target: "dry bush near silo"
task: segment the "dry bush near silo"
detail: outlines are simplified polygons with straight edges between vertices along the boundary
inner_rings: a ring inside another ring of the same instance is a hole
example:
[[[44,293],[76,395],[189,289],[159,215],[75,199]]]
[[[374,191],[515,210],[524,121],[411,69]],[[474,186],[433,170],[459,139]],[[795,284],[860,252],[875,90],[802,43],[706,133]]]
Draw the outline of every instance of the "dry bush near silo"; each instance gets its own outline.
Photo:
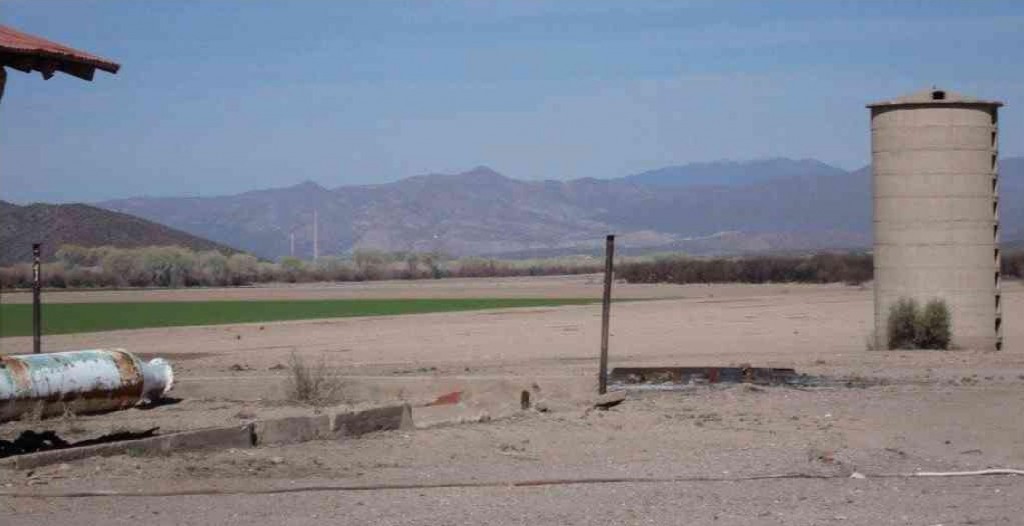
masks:
[[[945,301],[934,299],[927,303],[917,320],[915,341],[916,347],[921,349],[942,350],[948,349],[951,341],[951,316]]]
[[[887,323],[888,348],[891,350],[915,348],[916,344],[919,308],[917,302],[911,298],[901,298],[890,307]]]
[[[1009,278],[1024,279],[1024,249],[1012,252],[1003,254],[1001,261],[1001,273],[1004,278]]]
[[[286,379],[286,393],[289,400],[314,405],[323,405],[340,400],[342,384],[339,378],[328,375],[325,357],[321,356],[314,366],[310,364],[293,352],[290,356],[288,362],[288,375]]]
[[[890,309],[887,326],[888,346],[890,350],[922,349],[935,350],[944,350],[949,348],[951,340],[951,315],[948,307],[942,299],[931,299],[922,310],[916,301],[910,298],[900,298]]]

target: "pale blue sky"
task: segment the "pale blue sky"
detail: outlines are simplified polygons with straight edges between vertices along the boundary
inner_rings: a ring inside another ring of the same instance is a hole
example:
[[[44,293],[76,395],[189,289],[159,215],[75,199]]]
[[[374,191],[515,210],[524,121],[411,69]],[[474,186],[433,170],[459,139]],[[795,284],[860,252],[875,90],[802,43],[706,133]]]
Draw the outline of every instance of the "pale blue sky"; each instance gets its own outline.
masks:
[[[1024,2],[970,1],[753,2],[531,1],[486,2],[166,1],[162,2],[2,0],[0,22],[120,61],[124,67],[116,77],[100,73],[92,84],[62,74],[48,81],[11,70],[0,113],[0,199],[17,201],[86,201],[137,195],[213,195],[313,181],[328,186],[385,182],[428,172],[455,172],[486,164],[509,176],[527,179],[607,178],[692,161],[808,156],[850,169],[869,161],[866,103],[933,85],[1007,102],[1001,122],[1003,155],[1024,155]]]

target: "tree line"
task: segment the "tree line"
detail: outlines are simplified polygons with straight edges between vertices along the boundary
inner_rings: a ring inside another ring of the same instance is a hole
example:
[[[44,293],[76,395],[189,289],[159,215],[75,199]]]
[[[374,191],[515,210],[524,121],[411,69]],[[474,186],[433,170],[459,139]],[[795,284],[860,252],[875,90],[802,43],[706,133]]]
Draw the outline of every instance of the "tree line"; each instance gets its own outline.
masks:
[[[361,249],[346,257],[320,257],[315,262],[283,257],[279,262],[264,261],[247,254],[226,255],[216,251],[194,251],[179,247],[114,248],[65,245],[57,252],[56,261],[43,265],[42,274],[45,288],[246,286],[261,283],[335,282],[398,279],[428,279],[564,275],[601,273],[604,267],[600,257],[579,256],[526,260],[503,260],[477,257],[455,258],[437,253],[389,252]],[[872,280],[873,266],[871,255],[863,253],[825,254],[805,256],[783,256],[769,255],[734,257],[698,258],[677,255],[628,257],[617,260],[616,277],[632,283],[836,283],[859,284]],[[29,263],[0,268],[0,288],[31,288],[32,270]],[[1024,251],[1003,254],[1002,274],[1006,279],[1024,277]]]
[[[85,247],[65,244],[56,252],[56,261],[44,264],[42,270],[43,286],[48,288],[179,287],[241,286],[266,283],[336,282],[399,279],[430,279],[472,277],[498,277],[585,274],[597,272],[603,267],[596,258],[586,256],[514,261],[472,257],[454,258],[437,253],[391,252],[371,250],[358,250],[348,257],[323,256],[312,262],[286,256],[277,262],[264,261],[247,254],[226,255],[216,251],[195,251],[180,247],[149,247],[139,248]],[[29,263],[0,268],[0,287],[7,289],[28,288],[32,287],[32,269]]]

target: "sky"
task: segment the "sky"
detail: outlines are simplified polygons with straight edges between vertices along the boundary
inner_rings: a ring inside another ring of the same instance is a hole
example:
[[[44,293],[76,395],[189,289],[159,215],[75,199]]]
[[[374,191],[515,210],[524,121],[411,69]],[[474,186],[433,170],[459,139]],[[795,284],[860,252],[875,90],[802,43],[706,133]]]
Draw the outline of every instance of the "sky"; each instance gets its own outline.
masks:
[[[61,74],[49,80],[11,70],[0,110],[0,199],[19,203],[92,201],[131,196],[221,195],[313,181],[329,188],[354,184],[377,184],[426,173],[457,173],[482,164],[517,179],[611,178],[675,164],[776,157],[813,158],[851,170],[870,160],[867,103],[934,86],[1007,102],[1000,119],[1002,156],[1024,155],[1024,1],[617,1],[479,1],[451,2],[237,0],[233,1],[1,0],[0,22],[122,63],[117,76],[98,72],[92,84]]]

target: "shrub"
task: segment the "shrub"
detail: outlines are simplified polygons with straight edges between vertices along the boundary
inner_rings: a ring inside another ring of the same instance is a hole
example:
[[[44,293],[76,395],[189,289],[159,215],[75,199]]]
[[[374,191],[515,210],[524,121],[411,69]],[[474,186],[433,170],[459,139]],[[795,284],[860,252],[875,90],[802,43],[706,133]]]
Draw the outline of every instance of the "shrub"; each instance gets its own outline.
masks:
[[[228,277],[229,284],[233,286],[249,285],[255,282],[258,278],[258,271],[259,261],[256,257],[246,254],[233,254],[227,260],[226,268]]]
[[[891,306],[887,322],[888,349],[892,350],[899,349],[911,349],[915,348],[917,334],[918,314],[919,309],[916,301],[910,298],[901,298],[895,304]]]
[[[915,341],[918,348],[948,350],[951,338],[951,318],[949,310],[945,302],[938,299],[933,299],[927,303],[923,311],[918,318]]]
[[[1001,260],[1001,270],[1003,278],[1011,278],[1024,279],[1024,251],[1018,251],[1010,253],[1003,253]]]
[[[289,374],[286,381],[286,392],[289,399],[297,402],[308,403],[314,405],[323,405],[338,400],[341,394],[341,381],[336,377],[329,376],[325,358],[322,355],[316,365],[310,366],[293,351],[289,358]]]
[[[280,260],[279,266],[286,281],[293,283],[299,281],[300,276],[304,274],[306,265],[302,260],[292,257],[285,257]]]
[[[922,311],[916,301],[910,298],[900,298],[890,309],[887,324],[888,346],[889,350],[900,349],[922,349],[943,350],[948,349],[951,341],[951,315],[945,302],[940,299],[933,299],[928,302]]]

